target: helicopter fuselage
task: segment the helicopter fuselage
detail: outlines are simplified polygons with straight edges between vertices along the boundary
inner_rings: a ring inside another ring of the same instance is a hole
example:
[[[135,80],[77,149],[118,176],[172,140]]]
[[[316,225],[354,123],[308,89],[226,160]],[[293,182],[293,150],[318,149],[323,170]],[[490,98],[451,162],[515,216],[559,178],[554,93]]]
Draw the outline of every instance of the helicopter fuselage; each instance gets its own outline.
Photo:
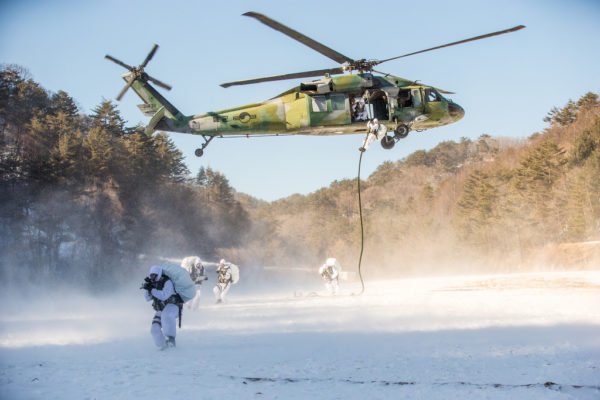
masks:
[[[139,107],[144,114],[152,117],[146,128],[147,134],[159,130],[199,135],[206,141],[195,153],[198,157],[214,137],[235,136],[296,134],[303,135],[334,135],[363,133],[367,131],[367,121],[377,119],[379,123],[386,126],[388,134],[378,138],[385,149],[391,149],[397,141],[407,136],[411,130],[420,131],[458,122],[465,114],[463,108],[449,99],[444,98],[440,93],[451,93],[378,71],[374,68],[383,63],[422,53],[517,31],[526,27],[522,25],[385,59],[353,59],[261,13],[250,11],[244,14],[320,53],[338,63],[338,67],[291,73],[227,82],[219,86],[226,87],[292,79],[319,77],[324,78],[305,82],[269,100],[232,108],[188,116],[183,114],[163,97],[149,82],[168,90],[170,86],[148,75],[144,70],[158,48],[157,43],[138,67],[131,66],[109,55],[104,57],[130,71],[122,76],[126,84],[117,97],[119,101],[128,89],[132,88],[144,102]]]
[[[139,107],[144,111],[144,106],[153,118],[148,126],[149,130],[160,130],[209,136],[283,134],[324,135],[354,134],[366,132],[367,119],[376,118],[390,130],[395,130],[400,126],[405,126],[409,130],[424,130],[456,122],[464,116],[464,111],[459,105],[445,98],[434,88],[393,76],[376,76],[370,73],[364,73],[332,77],[306,82],[271,99],[238,107],[188,116],[184,116],[167,102],[147,83],[141,80],[131,85],[146,104]],[[356,109],[364,108],[362,114]]]

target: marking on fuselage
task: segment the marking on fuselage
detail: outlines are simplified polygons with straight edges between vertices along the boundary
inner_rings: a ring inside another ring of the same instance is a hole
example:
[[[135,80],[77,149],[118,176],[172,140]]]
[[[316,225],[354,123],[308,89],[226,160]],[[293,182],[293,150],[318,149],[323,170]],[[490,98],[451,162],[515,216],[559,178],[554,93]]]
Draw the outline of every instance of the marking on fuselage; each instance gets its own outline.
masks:
[[[233,119],[242,123],[248,123],[250,120],[255,119],[256,119],[256,115],[254,114],[250,114],[246,112],[243,112],[238,115],[239,116],[234,116]]]

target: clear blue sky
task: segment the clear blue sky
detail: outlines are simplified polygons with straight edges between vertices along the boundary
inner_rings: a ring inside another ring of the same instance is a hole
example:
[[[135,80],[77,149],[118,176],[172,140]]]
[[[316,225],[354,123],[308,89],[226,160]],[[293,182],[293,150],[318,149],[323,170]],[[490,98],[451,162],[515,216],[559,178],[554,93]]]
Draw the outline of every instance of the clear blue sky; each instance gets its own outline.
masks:
[[[377,66],[381,70],[457,93],[449,96],[467,111],[464,119],[453,125],[411,134],[388,152],[376,144],[363,156],[362,177],[367,178],[384,160],[396,161],[420,149],[428,150],[444,140],[474,139],[484,133],[496,136],[526,137],[546,126],[542,119],[553,106],[562,106],[570,99],[576,100],[588,91],[600,92],[600,0],[437,1],[417,2],[381,0],[368,7],[364,1],[224,1],[220,2],[135,0],[71,1],[4,0],[0,2],[0,63],[21,65],[29,69],[34,79],[50,91],[66,90],[87,114],[104,99],[114,99],[124,84],[120,77],[125,70],[103,58],[107,53],[131,65],[139,65],[155,42],[161,46],[145,71],[174,87],[171,92],[160,91],[186,115],[266,100],[300,83],[293,80],[222,89],[220,82],[338,66],[331,60],[251,18],[240,16],[247,11],[259,11],[354,59],[383,59],[523,24],[526,30],[393,61]],[[169,134],[184,156],[193,176],[202,165],[224,173],[236,190],[270,201],[296,193],[307,194],[338,180],[356,177],[361,136],[214,139],[201,159],[192,154],[202,141],[198,136]],[[149,122],[137,109],[138,97],[130,90],[118,106],[128,125]]]

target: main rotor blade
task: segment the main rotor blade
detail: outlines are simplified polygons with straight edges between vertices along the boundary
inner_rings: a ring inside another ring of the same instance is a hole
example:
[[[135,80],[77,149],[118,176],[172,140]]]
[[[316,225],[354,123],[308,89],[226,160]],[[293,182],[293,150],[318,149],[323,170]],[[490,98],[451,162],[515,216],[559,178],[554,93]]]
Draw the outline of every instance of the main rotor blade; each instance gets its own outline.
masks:
[[[159,86],[164,88],[168,90],[171,90],[172,88],[171,86],[160,81],[146,74],[147,79]]]
[[[151,50],[144,61],[140,66],[139,68],[143,69],[147,64],[153,57],[158,47],[157,43],[156,45],[155,43],[153,47]]]
[[[266,25],[298,41],[331,59],[341,64],[345,62],[349,63],[355,61],[350,58],[294,30],[262,14],[250,11],[242,15],[254,18]]]
[[[436,87],[435,89],[439,92],[445,94],[457,94],[454,92],[446,91]]]
[[[265,82],[292,79],[298,78],[309,77],[322,76],[326,74],[340,74],[345,71],[343,67],[328,69],[310,71],[288,74],[271,76],[231,82],[224,83],[220,85],[224,88],[237,85],[244,85]]]
[[[494,36],[512,32],[525,28],[524,24],[504,30],[500,31],[478,36],[471,38],[438,46],[431,48],[395,57],[377,61],[374,65],[377,65],[389,61],[417,54],[442,48],[460,44],[468,42],[482,39]]]
[[[443,90],[436,87],[435,89],[441,93],[446,94],[455,94],[455,92],[452,92]],[[393,75],[391,74],[376,70],[374,70],[372,71],[383,75],[387,77],[388,76]],[[417,81],[415,81],[410,84],[412,85],[416,85],[417,83]],[[430,85],[426,85],[424,86],[428,86]],[[401,77],[400,79],[402,79]]]
[[[131,71],[133,70],[133,67],[130,66],[115,58],[107,54],[106,56],[105,54],[105,58]]]

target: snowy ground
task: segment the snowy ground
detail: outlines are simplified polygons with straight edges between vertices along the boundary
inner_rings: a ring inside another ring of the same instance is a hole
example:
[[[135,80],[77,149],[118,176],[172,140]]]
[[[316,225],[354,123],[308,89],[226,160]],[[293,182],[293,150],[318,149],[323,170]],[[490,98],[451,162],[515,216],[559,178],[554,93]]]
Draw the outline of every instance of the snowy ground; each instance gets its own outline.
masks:
[[[600,399],[600,272],[581,272],[415,279],[367,283],[363,296],[349,295],[360,290],[360,284],[343,284],[340,297],[315,296],[313,287],[300,293],[291,290],[277,294],[255,293],[233,286],[227,304],[216,305],[206,289],[200,310],[184,312],[183,327],[178,333],[176,349],[162,352],[154,348],[149,332],[152,310],[135,286],[128,295],[92,299],[83,296],[24,303],[9,299],[3,300],[5,312],[0,318],[0,399],[330,399]]]

